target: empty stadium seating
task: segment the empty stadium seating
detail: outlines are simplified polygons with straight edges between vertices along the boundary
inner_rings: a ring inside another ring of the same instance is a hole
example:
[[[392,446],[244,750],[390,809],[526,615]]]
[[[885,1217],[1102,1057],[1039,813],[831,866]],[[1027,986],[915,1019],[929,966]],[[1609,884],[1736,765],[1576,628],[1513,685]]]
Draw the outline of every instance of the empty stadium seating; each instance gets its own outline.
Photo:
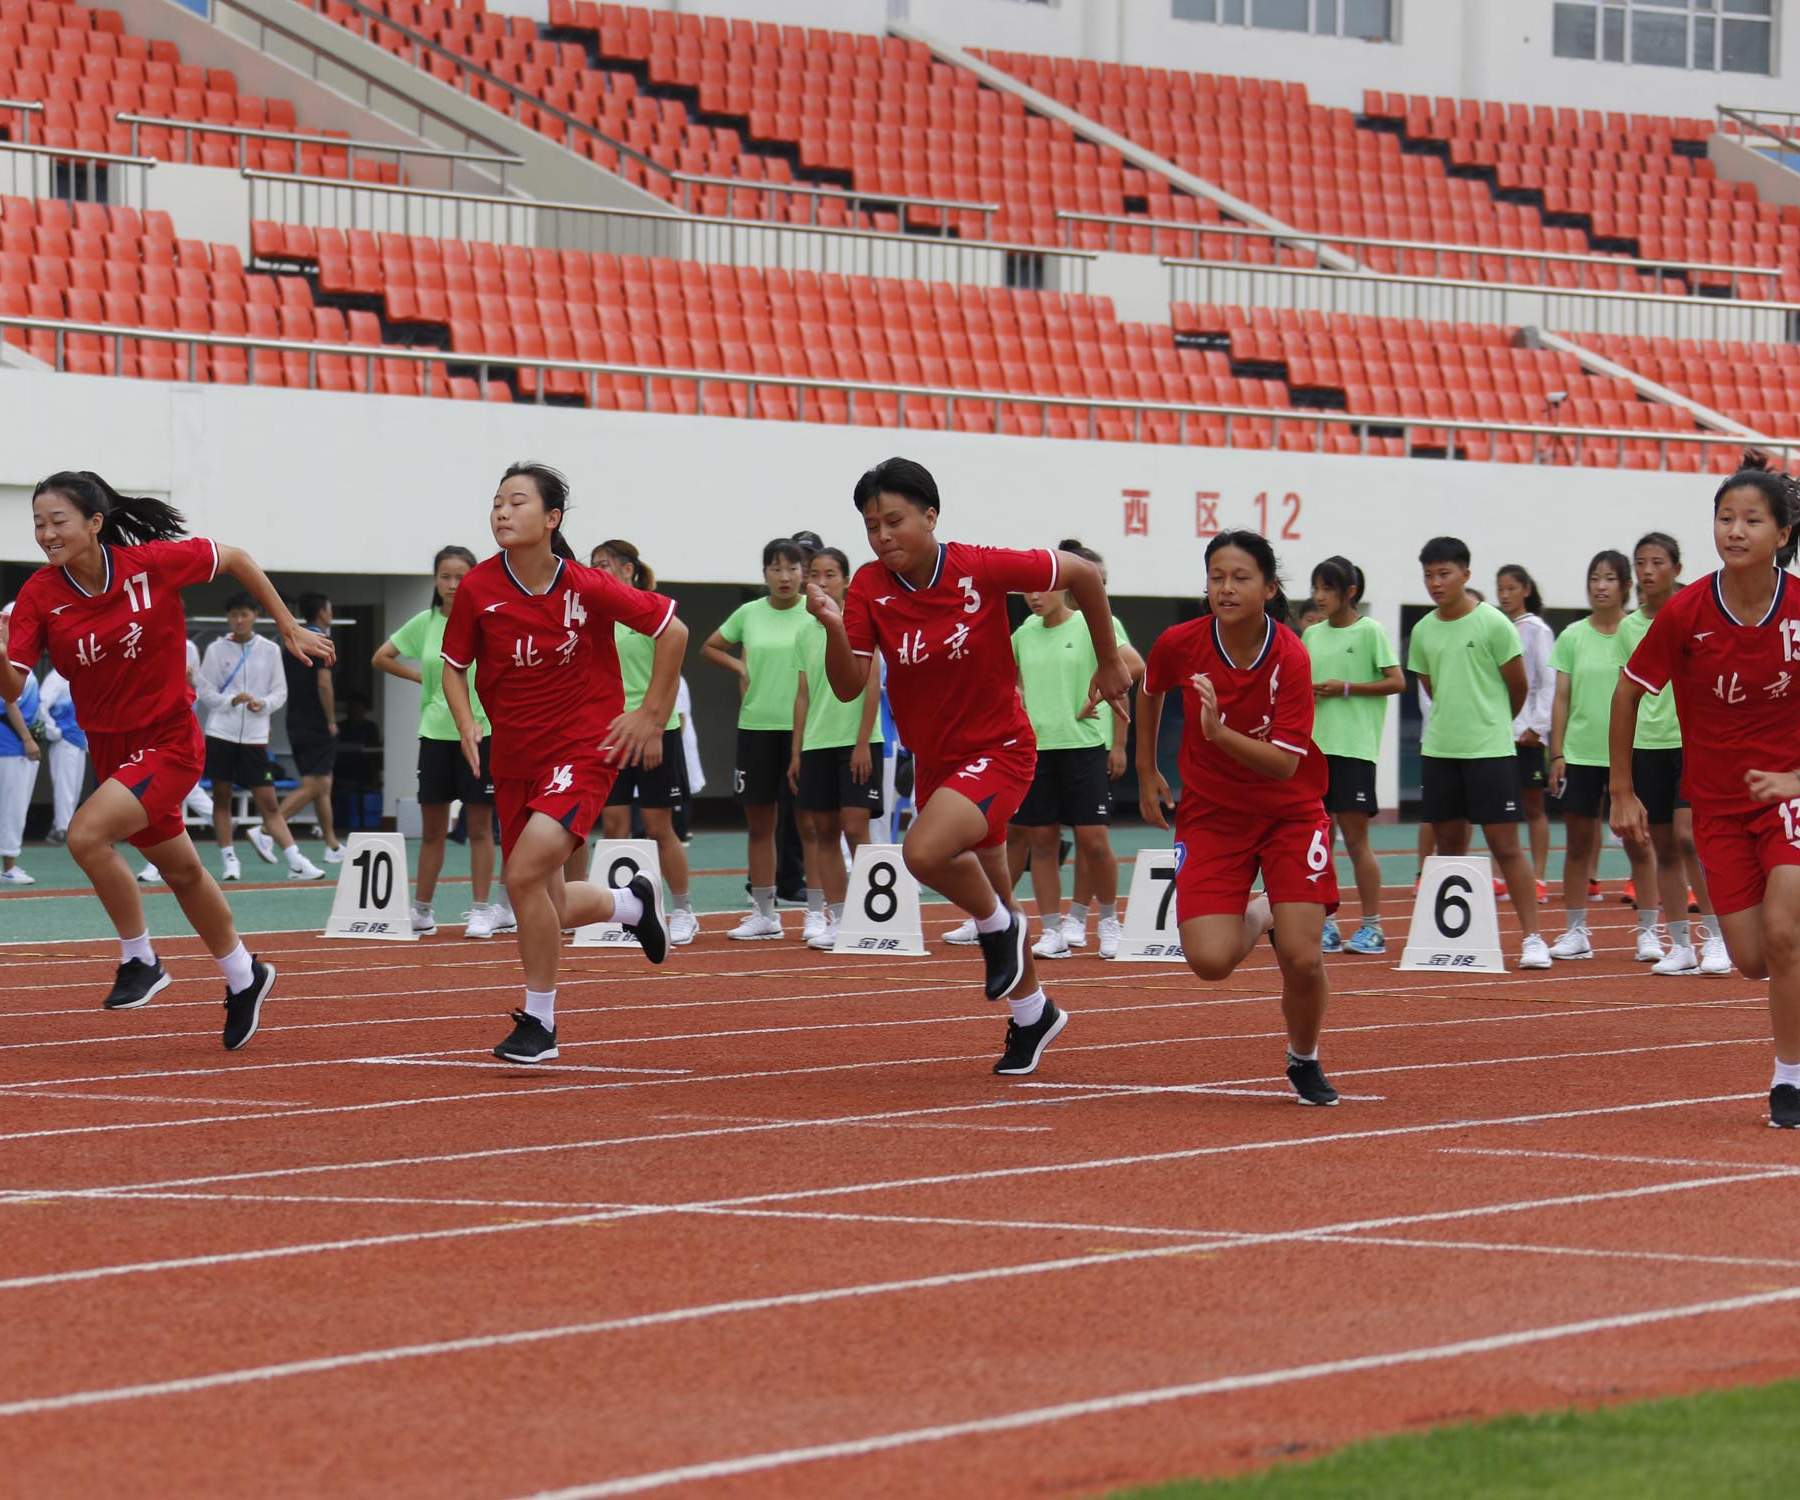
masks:
[[[1588,345],[1672,390],[1704,404],[1773,438],[1790,438],[1800,431],[1800,346],[1789,344],[1770,345],[1624,336],[1582,336]]]

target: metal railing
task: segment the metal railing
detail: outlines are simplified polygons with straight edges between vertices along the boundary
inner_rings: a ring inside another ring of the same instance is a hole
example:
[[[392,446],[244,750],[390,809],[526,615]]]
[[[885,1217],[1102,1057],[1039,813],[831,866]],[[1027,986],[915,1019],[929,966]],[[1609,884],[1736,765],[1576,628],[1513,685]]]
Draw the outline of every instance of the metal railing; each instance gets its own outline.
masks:
[[[335,179],[301,178],[246,170],[250,218],[321,228],[356,229],[599,253],[651,255],[693,261],[998,286],[1015,284],[1022,259],[1054,290],[1086,292],[1095,253],[821,226],[798,225],[576,203],[452,192],[404,185],[348,183]]]
[[[1468,278],[1521,289],[1554,291],[1615,290],[1588,279],[1604,271],[1616,278],[1621,271],[1654,278],[1660,293],[1664,280],[1681,281],[1684,290],[1700,277],[1714,284],[1723,277],[1735,299],[1743,279],[1779,281],[1783,268],[1687,261],[1654,261],[1626,256],[1506,248],[1448,242],[1403,240],[1322,232],[1277,231],[1251,226],[1155,220],[1139,217],[1059,211],[1055,217],[1064,224],[1063,244],[1074,245],[1081,225],[1105,226],[1107,250],[1112,250],[1121,230],[1149,230],[1157,239],[1185,240],[1192,246],[1185,258],[1217,261],[1202,248],[1207,238],[1226,240],[1231,251],[1227,263],[1268,265],[1264,262],[1246,262],[1241,250],[1253,244],[1272,244],[1313,256],[1313,265],[1325,269],[1323,253],[1344,247],[1373,248],[1431,257],[1431,270],[1406,273],[1437,278],[1445,276],[1445,261],[1506,261],[1507,269],[1536,267],[1541,274],[1536,281],[1516,281],[1509,276]],[[1574,269],[1578,283],[1575,288],[1558,287],[1549,281],[1548,272],[1558,266]]]
[[[506,192],[506,169],[525,165],[522,158],[501,154],[395,144],[317,134],[119,112],[114,119],[130,127],[130,150],[136,156],[140,151],[140,132],[148,127],[183,136],[182,163],[193,164],[197,142],[206,137],[229,137],[235,141],[236,160],[231,164],[242,170],[252,166],[247,154],[249,142],[272,142],[291,149],[294,175],[302,174],[302,148],[317,147],[346,154],[352,175],[359,160],[393,165],[402,174],[408,160],[448,163],[453,188],[457,164],[475,164],[498,168],[499,191]]]
[[[20,144],[30,144],[32,117],[43,113],[43,106],[40,102],[0,98],[0,114],[17,113],[22,115]]]
[[[685,212],[692,213],[696,188],[721,187],[726,193],[725,214],[732,217],[734,195],[745,194],[753,201],[762,194],[780,194],[810,199],[811,216],[807,224],[817,226],[820,204],[838,201],[862,211],[924,209],[936,212],[982,216],[981,239],[991,239],[993,217],[1000,211],[1001,205],[913,195],[892,194],[874,190],[840,189],[810,184],[784,183],[758,179],[709,176],[670,171],[667,176],[680,189],[678,206]]]
[[[997,432],[1003,419],[1026,407],[1037,414],[1037,435],[1103,438],[1102,423],[1125,422],[1129,441],[1143,441],[1154,427],[1172,430],[1177,444],[1196,436],[1231,447],[1234,433],[1269,440],[1255,446],[1282,447],[1284,434],[1308,433],[1321,451],[1328,433],[1349,432],[1361,453],[1379,453],[1378,440],[1398,437],[1405,457],[1421,450],[1447,458],[1468,457],[1458,439],[1478,434],[1530,444],[1530,462],[1584,465],[1589,457],[1608,453],[1622,462],[1628,448],[1651,446],[1664,470],[1672,453],[1698,451],[1702,465],[1714,450],[1737,454],[1744,440],[1709,434],[1352,413],[1321,410],[1119,400],[1034,393],[1008,393],[941,387],[456,351],[290,341],[0,315],[0,328],[51,335],[50,363],[58,372],[68,369],[69,339],[83,337],[110,344],[116,369],[139,344],[170,344],[189,381],[198,376],[200,350],[240,350],[245,356],[245,383],[254,384],[258,355],[282,363],[284,385],[295,360],[304,359],[304,389],[318,389],[322,360],[341,361],[344,372],[360,365],[364,391],[376,392],[378,369],[386,362],[419,368],[422,395],[435,395],[454,378],[472,378],[480,395],[503,377],[573,375],[578,389],[567,394],[598,408],[599,381],[625,378],[638,384],[647,410],[656,394],[652,381],[692,387],[697,407],[710,392],[743,395],[746,417],[756,417],[759,391],[793,392],[792,418],[808,421],[808,397],[828,416],[827,395],[844,397],[844,420],[851,423],[889,411],[904,426],[908,403],[923,403],[953,428],[959,412],[987,415]],[[1800,450],[1800,438],[1760,439],[1756,445],[1785,456]],[[1053,429],[1051,423],[1070,423],[1070,433]],[[471,373],[454,377],[452,367]]]
[[[1716,112],[1720,131],[1731,135],[1759,138],[1752,146],[1760,144],[1787,152],[1800,153],[1800,112],[1762,107],[1717,105]]]
[[[0,141],[0,191],[9,195],[36,198],[58,198],[66,201],[117,204],[143,210],[148,208],[148,174],[157,164],[155,159],[105,152]]]

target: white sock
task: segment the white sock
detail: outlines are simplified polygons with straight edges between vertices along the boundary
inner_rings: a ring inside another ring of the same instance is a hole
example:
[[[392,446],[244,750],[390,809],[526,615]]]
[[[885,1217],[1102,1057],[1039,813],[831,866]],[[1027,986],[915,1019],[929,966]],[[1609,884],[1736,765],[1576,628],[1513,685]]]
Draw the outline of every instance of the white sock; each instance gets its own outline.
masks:
[[[220,850],[222,862],[231,862],[237,859],[234,843],[227,843],[222,845]]]
[[[1012,911],[1003,903],[997,902],[993,911],[986,917],[975,917],[975,928],[978,933],[987,934],[1006,930],[1012,919]]]
[[[1576,910],[1572,909],[1565,912],[1566,928],[1567,932],[1573,932],[1586,929],[1588,924],[1586,908]]]
[[[685,891],[678,893],[671,893],[671,910],[692,914],[691,895]]]
[[[775,886],[753,887],[751,893],[755,911],[763,917],[773,919],[775,915]]]
[[[1046,935],[1061,932],[1062,920],[1060,913],[1051,913],[1049,914],[1041,914],[1040,918],[1043,930]]]
[[[1079,927],[1085,932],[1089,913],[1089,906],[1085,904],[1072,902],[1067,913],[1068,919]]]
[[[644,908],[642,901],[635,893],[624,887],[612,887],[611,891],[614,907],[612,920],[624,926],[634,926],[643,920]]]
[[[841,923],[845,906],[845,902],[833,902],[827,904],[827,913],[834,924]]]
[[[219,968],[232,992],[242,991],[251,985],[253,974],[251,957],[241,940],[232,952],[216,960]]]
[[[296,844],[291,844],[283,851],[289,869],[298,870],[304,862],[304,857]]]
[[[1117,921],[1117,908],[1116,903],[1098,903],[1098,914],[1101,921]]]
[[[134,938],[120,938],[121,964],[136,960],[152,966],[156,963],[155,956],[147,931]]]
[[[1774,1068],[1772,1088],[1783,1084],[1800,1087],[1800,1063],[1785,1063],[1777,1059]]]
[[[555,1011],[556,989],[539,992],[526,988],[525,993],[525,1009],[528,1015],[537,1020],[548,1030],[553,1032],[555,1028]]]
[[[1310,1061],[1316,1061],[1318,1057],[1317,1047],[1312,1051],[1308,1053],[1299,1052],[1290,1045],[1287,1050],[1287,1054],[1290,1060],[1303,1062]]]
[[[815,913],[823,911],[825,904],[824,890],[820,887],[809,886],[805,887],[806,905],[808,913]]]
[[[1660,920],[1661,916],[1660,908],[1647,908],[1639,907],[1637,914],[1637,924],[1640,930],[1653,930]]]
[[[1022,998],[1009,999],[1008,1003],[1013,1021],[1022,1026],[1032,1026],[1041,1018],[1047,999],[1041,986],[1029,995]]]
[[[1690,924],[1687,920],[1673,921],[1668,924],[1671,941],[1675,946],[1682,947],[1691,946],[1690,932]]]

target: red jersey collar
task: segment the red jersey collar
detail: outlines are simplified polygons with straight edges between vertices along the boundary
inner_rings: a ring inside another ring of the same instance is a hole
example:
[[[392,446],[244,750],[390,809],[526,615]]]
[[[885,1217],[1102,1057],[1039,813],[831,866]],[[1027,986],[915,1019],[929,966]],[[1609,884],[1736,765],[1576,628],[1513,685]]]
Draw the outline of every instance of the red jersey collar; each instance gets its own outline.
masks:
[[[1747,626],[1733,615],[1723,596],[1722,589],[1722,569],[1712,574],[1712,593],[1715,604],[1727,622],[1740,628],[1759,628],[1768,624],[1776,615],[1782,606],[1789,577],[1784,569],[1776,567],[1776,587],[1769,607],[1763,617],[1752,626]]]
[[[101,544],[105,567],[103,584],[97,594],[91,594],[78,583],[65,565],[59,566],[59,571],[72,588],[85,598],[101,597],[110,592],[114,578],[114,571],[111,546]]]

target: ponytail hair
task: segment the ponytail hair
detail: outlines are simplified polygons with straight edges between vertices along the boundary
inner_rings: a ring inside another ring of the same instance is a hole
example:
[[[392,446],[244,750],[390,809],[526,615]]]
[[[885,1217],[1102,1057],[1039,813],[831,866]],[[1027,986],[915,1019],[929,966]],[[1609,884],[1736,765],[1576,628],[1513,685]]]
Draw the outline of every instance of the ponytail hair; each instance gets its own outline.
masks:
[[[1247,529],[1232,529],[1216,533],[1205,550],[1204,559],[1209,564],[1215,553],[1225,547],[1233,547],[1250,555],[1267,583],[1274,586],[1274,593],[1265,602],[1265,611],[1270,618],[1283,625],[1289,623],[1290,607],[1282,587],[1277,559],[1267,538],[1259,532]],[[1201,613],[1212,613],[1209,599]]]
[[[463,560],[471,569],[478,563],[475,555],[470,549],[456,544],[451,544],[439,549],[434,558],[432,569],[434,579],[437,572],[445,561],[455,559]],[[441,614],[447,611],[441,592],[434,583],[432,608]]]
[[[1727,493],[1736,488],[1754,488],[1763,495],[1778,525],[1789,528],[1788,541],[1777,550],[1775,561],[1783,569],[1792,565],[1800,545],[1800,485],[1791,475],[1773,468],[1768,453],[1755,448],[1746,448],[1743,453],[1740,469],[1722,483],[1715,493],[1713,504],[1715,511]]]
[[[88,471],[60,471],[41,481],[34,490],[33,499],[52,492],[62,495],[86,517],[103,517],[98,537],[102,543],[114,545],[135,545],[153,541],[172,541],[187,535],[184,515],[164,501],[146,497],[123,497],[98,474]]]
[[[1512,563],[1501,566],[1497,571],[1498,575],[1512,578],[1526,589],[1525,609],[1528,614],[1539,615],[1543,609],[1543,603],[1539,589],[1533,577],[1523,565]]]
[[[1342,555],[1335,555],[1320,562],[1313,570],[1310,581],[1314,587],[1322,585],[1337,592],[1353,607],[1364,604],[1365,578],[1362,569]]]
[[[649,590],[655,587],[655,576],[652,569],[642,561],[639,551],[635,545],[623,539],[608,539],[594,549],[595,553],[605,552],[630,564],[632,585],[638,589]]]
[[[534,481],[547,516],[552,509],[560,513],[558,522],[551,528],[550,545],[553,555],[568,561],[576,561],[575,555],[563,533],[563,526],[570,508],[570,487],[567,478],[553,467],[534,461],[517,461],[507,467],[500,482],[516,477],[527,477]]]

